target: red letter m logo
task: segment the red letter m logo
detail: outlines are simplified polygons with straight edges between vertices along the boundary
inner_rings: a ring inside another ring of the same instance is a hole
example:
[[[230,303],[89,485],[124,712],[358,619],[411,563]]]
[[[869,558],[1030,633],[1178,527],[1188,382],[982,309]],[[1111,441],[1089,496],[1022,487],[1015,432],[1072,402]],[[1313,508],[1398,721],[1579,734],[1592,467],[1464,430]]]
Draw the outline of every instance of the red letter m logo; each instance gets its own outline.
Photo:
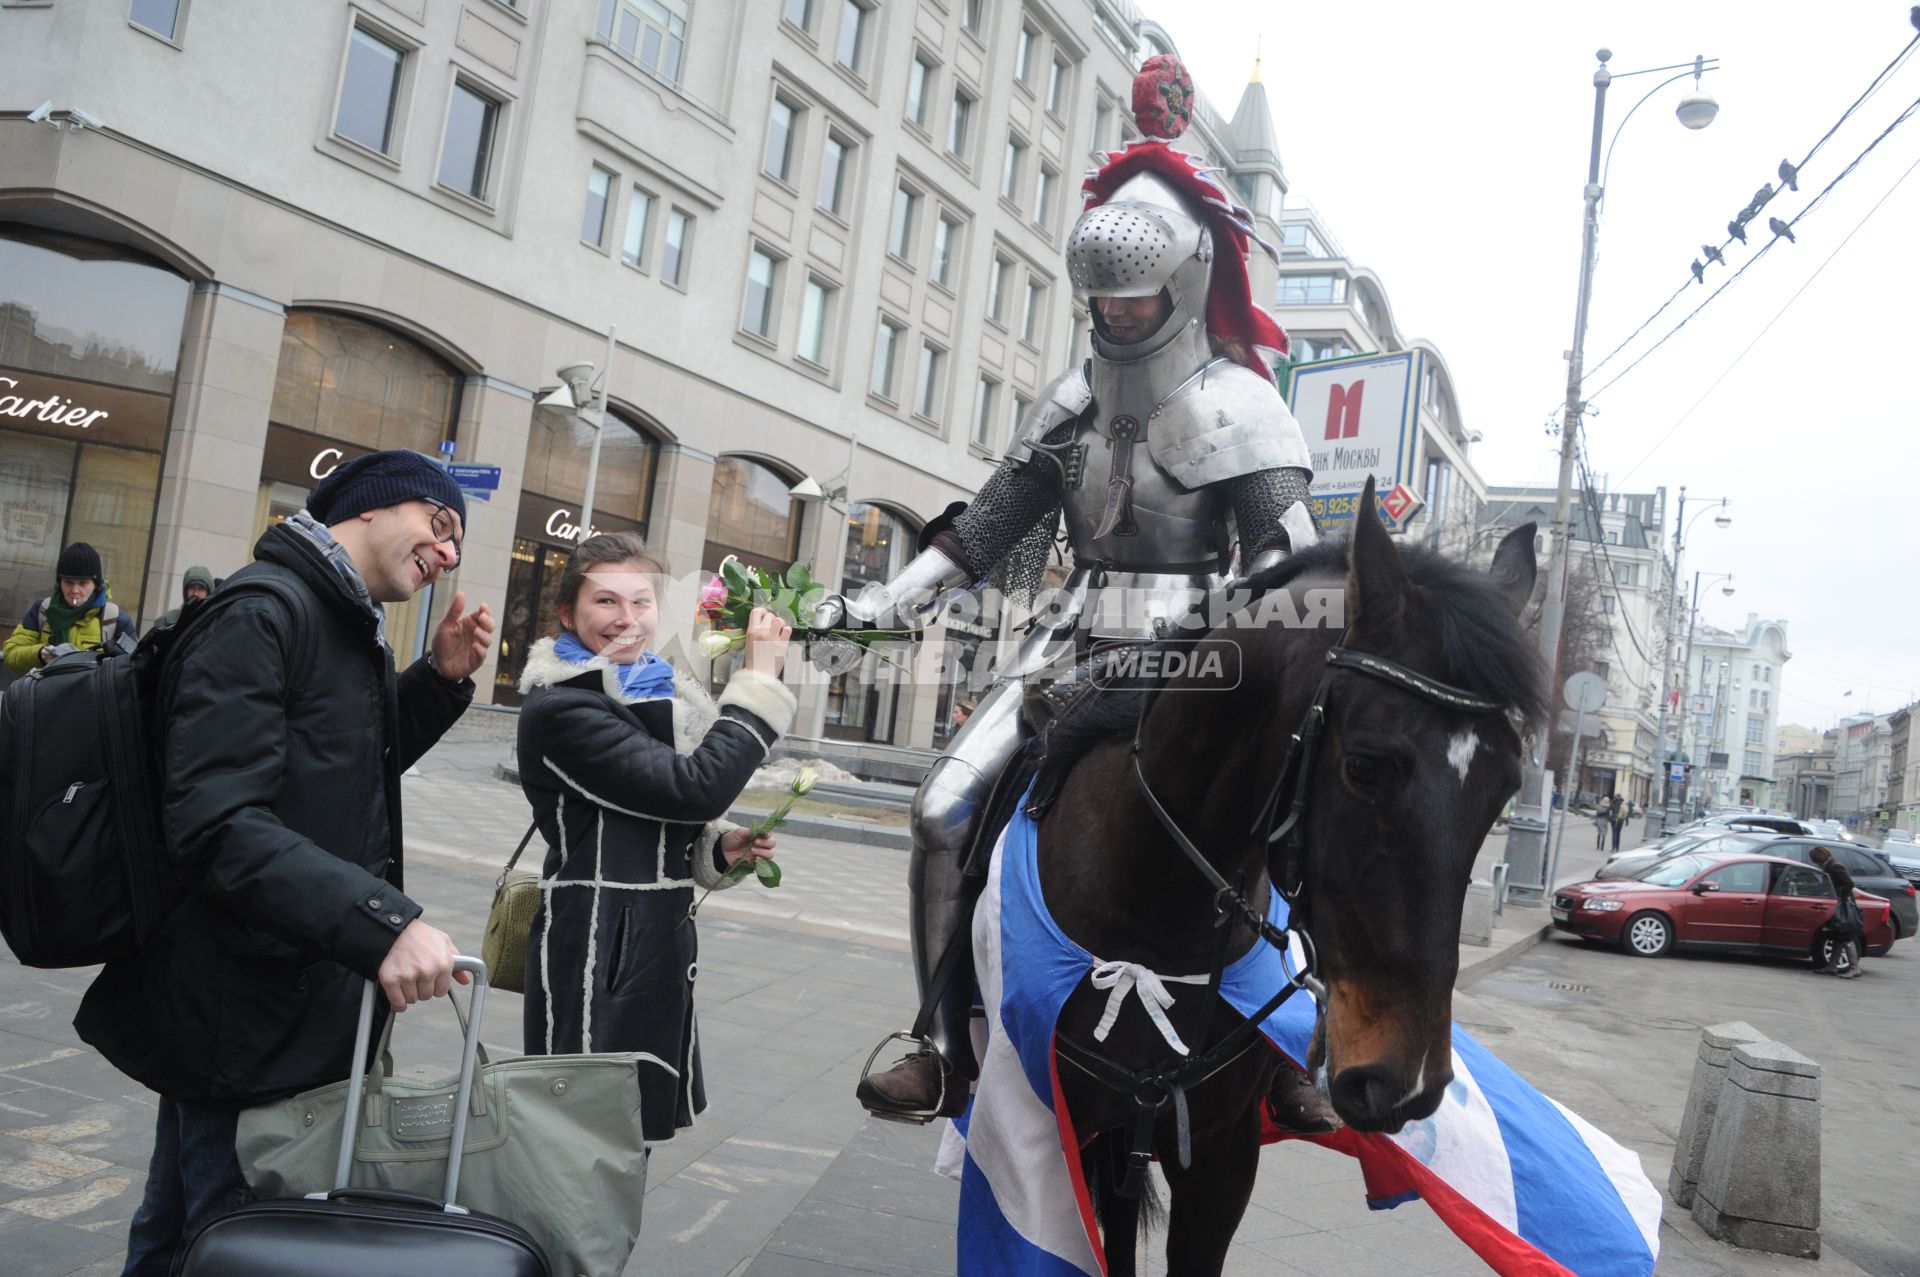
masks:
[[[1365,384],[1364,379],[1345,386],[1336,384],[1331,388],[1325,431],[1325,439],[1351,438],[1357,436],[1360,424],[1360,414]]]

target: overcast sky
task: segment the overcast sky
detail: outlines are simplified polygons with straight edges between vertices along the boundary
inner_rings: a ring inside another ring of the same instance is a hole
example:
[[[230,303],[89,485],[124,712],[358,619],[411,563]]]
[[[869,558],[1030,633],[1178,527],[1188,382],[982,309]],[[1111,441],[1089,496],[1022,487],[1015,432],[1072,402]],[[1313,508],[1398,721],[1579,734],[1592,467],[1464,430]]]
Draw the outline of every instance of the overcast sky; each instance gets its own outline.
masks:
[[[1238,0],[1186,6],[1144,0],[1171,35],[1204,93],[1229,117],[1249,78],[1256,35],[1291,201],[1312,204],[1353,261],[1379,273],[1402,336],[1431,339],[1447,358],[1467,427],[1486,436],[1473,455],[1488,483],[1555,482],[1558,444],[1542,428],[1563,400],[1579,264],[1581,200],[1591,133],[1595,50],[1610,47],[1614,74],[1709,56],[1723,61],[1703,82],[1723,108],[1709,129],[1686,131],[1673,114],[1691,79],[1655,93],[1620,133],[1607,183],[1587,353],[1589,370],[1686,281],[1703,244],[1727,240],[1726,224],[1789,157],[1797,163],[1916,34],[1905,2],[1838,0],[1817,4],[1620,0],[1581,7],[1487,0],[1464,6],[1375,0],[1300,6]],[[1636,344],[1589,378],[1588,451],[1597,485],[1616,491],[1689,490],[1686,571],[1734,572],[1737,595],[1702,589],[1702,622],[1737,628],[1750,612],[1786,622],[1790,648],[1780,721],[1823,727],[1867,707],[1884,714],[1920,696],[1920,539],[1914,535],[1920,466],[1916,305],[1920,305],[1920,172],[1920,117],[1896,129],[1770,252],[1665,345],[1602,394],[1595,391],[1771,239],[1767,217],[1791,218],[1920,95],[1920,49],[1806,163],[1798,192],[1777,196],[1701,286],[1691,286]],[[1645,92],[1665,76],[1618,77],[1607,95],[1607,137]],[[1731,528],[1691,518],[1697,499],[1730,497]]]

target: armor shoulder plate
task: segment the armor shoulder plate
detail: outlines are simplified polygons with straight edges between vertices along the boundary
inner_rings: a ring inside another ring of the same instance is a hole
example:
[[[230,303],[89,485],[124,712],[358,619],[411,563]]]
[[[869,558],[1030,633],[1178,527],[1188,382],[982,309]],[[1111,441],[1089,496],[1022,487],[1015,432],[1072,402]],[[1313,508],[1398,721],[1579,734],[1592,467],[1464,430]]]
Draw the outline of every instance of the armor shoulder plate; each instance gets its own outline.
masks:
[[[1194,489],[1263,470],[1294,467],[1311,473],[1311,461],[1302,431],[1275,386],[1257,373],[1231,361],[1221,361],[1170,399],[1147,428],[1147,442],[1153,459],[1176,483]]]
[[[1032,459],[1033,447],[1059,426],[1080,416],[1092,402],[1092,390],[1082,365],[1077,365],[1050,383],[1027,413],[1005,455],[1007,459],[1023,465]]]

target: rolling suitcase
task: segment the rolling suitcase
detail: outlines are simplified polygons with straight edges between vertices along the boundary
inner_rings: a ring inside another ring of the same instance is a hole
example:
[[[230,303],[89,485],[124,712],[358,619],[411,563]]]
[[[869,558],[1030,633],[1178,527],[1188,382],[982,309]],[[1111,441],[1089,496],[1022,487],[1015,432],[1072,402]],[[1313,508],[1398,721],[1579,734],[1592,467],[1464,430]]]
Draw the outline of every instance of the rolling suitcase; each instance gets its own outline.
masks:
[[[486,984],[485,963],[463,956],[455,965],[474,974],[473,1004],[463,1047],[457,1103],[453,1106],[451,1149],[441,1200],[384,1190],[347,1187],[356,1122],[344,1122],[334,1190],[298,1199],[261,1201],[215,1218],[192,1243],[181,1277],[482,1277],[551,1277],[535,1241],[517,1224],[455,1206]],[[368,1065],[367,1054],[376,986],[370,982],[363,994],[346,1112],[359,1114]]]

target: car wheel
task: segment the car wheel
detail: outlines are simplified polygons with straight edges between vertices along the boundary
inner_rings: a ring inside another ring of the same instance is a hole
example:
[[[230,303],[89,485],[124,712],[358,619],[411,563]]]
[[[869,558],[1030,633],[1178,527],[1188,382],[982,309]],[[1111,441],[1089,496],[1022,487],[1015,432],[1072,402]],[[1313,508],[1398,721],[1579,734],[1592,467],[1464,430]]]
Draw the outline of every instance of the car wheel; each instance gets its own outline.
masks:
[[[1628,920],[1622,932],[1621,944],[1629,954],[1650,958],[1662,956],[1672,948],[1673,930],[1671,922],[1661,913],[1646,911],[1635,915]]]
[[[1824,935],[1816,935],[1811,945],[1809,955],[1815,968],[1822,971],[1829,966],[1833,960],[1835,944],[1831,937]]]

